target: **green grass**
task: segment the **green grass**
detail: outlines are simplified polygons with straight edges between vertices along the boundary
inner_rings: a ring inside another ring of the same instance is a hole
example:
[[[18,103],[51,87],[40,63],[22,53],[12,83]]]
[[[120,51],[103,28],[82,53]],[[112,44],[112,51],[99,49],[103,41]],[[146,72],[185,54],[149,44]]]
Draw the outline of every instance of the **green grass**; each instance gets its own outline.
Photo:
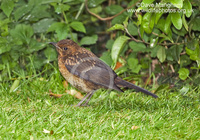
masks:
[[[164,91],[158,94],[160,99],[155,99],[144,94],[127,91],[124,93],[118,93],[112,92],[109,94],[104,90],[100,90],[94,95],[89,104],[89,107],[77,107],[71,106],[77,104],[80,100],[68,94],[59,98],[54,98],[45,93],[51,89],[53,93],[62,94],[65,92],[62,83],[62,78],[58,72],[51,75],[43,74],[44,81],[37,77],[28,79],[20,80],[20,87],[14,92],[9,92],[11,85],[9,82],[0,84],[0,139],[72,139],[137,139],[195,139],[193,140],[200,139],[200,93],[196,91],[193,91],[183,96],[178,92]],[[44,133],[44,129],[51,131],[54,134]],[[138,129],[131,129],[134,125]]]

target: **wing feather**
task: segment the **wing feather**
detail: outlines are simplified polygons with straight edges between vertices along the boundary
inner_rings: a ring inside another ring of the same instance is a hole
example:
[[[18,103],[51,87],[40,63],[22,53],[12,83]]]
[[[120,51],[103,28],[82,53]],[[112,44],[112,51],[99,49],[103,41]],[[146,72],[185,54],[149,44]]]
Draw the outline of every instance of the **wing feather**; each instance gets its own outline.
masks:
[[[87,80],[91,82],[104,87],[105,88],[116,89],[114,90],[123,91],[117,87],[114,82],[114,80],[117,76],[115,72],[107,65],[97,57],[95,55],[85,52],[80,52],[82,53],[77,53],[67,58],[65,62],[65,66],[68,70],[70,72],[75,75],[80,77],[85,80]]]

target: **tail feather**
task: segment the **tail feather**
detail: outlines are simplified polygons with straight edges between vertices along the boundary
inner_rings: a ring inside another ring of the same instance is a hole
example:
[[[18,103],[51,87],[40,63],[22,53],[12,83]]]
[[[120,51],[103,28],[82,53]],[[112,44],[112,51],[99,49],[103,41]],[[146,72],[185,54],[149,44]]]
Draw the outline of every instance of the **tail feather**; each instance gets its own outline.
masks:
[[[115,84],[120,87],[122,87],[134,89],[137,91],[139,91],[151,96],[155,98],[158,98],[158,96],[152,93],[147,90],[137,86],[131,83],[121,79],[120,77],[116,77],[115,80]]]

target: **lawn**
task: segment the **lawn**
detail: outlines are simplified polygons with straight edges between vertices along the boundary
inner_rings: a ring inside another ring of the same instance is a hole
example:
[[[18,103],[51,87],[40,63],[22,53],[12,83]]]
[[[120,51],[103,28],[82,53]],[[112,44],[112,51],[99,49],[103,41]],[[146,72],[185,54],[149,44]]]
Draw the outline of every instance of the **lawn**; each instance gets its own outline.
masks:
[[[72,139],[151,139],[200,139],[200,94],[197,89],[184,95],[182,95],[178,92],[167,90],[157,93],[159,97],[157,100],[149,96],[129,90],[124,93],[111,92],[110,94],[105,90],[100,90],[96,92],[89,103],[90,106],[86,107],[74,107],[80,100],[66,93],[62,83],[63,79],[57,69],[52,75],[44,74],[20,80],[19,88],[13,92],[9,92],[11,86],[11,82],[6,82],[0,83],[0,139]],[[50,97],[48,93],[50,88],[54,94],[66,94],[60,98]]]

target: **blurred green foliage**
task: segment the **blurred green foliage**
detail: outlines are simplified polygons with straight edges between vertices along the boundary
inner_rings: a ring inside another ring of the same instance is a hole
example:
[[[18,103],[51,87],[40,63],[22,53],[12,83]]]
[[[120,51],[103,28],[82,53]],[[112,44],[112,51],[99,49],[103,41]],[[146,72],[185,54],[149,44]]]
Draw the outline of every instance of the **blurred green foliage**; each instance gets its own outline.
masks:
[[[57,55],[54,49],[47,42],[56,42],[62,39],[69,38],[75,41],[85,47],[90,47],[97,55],[102,54],[101,59],[114,68],[119,61],[123,66],[116,70],[120,74],[125,73],[129,75],[134,74],[150,74],[170,75],[174,73],[182,80],[189,80],[193,79],[194,83],[199,84],[200,53],[199,48],[200,24],[200,13],[199,8],[200,4],[194,0],[146,0],[140,1],[134,0],[130,1],[126,0],[112,0],[108,2],[104,0],[88,0],[87,4],[84,0],[3,0],[1,1],[0,18],[0,80],[5,80],[17,77],[16,73],[25,72],[26,76],[31,69],[40,71],[51,62],[55,62]],[[102,17],[106,17],[115,16],[110,20],[101,20],[87,11],[86,4],[91,12]],[[131,7],[117,16],[116,15],[127,7]],[[157,63],[151,65],[153,60],[157,60]],[[175,12],[166,11],[172,8]],[[162,7],[157,5],[162,3]]]

